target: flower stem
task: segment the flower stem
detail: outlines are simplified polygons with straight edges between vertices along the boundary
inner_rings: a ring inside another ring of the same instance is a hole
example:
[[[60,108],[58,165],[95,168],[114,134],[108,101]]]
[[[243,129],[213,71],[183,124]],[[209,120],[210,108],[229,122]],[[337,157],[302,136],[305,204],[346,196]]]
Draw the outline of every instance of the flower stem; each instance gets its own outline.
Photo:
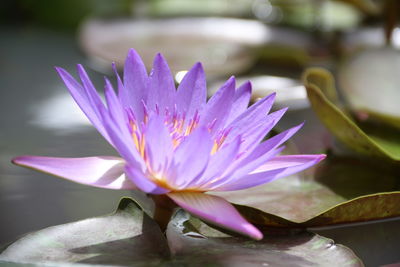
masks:
[[[151,195],[152,198],[155,204],[155,208],[154,215],[153,219],[157,222],[162,232],[165,232],[176,205],[171,199],[164,195]]]

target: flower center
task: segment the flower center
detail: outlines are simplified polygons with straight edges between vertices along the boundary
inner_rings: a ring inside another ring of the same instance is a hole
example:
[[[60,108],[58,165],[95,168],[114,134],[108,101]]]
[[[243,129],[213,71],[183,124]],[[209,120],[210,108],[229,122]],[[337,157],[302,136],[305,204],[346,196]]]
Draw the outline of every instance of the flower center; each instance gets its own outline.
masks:
[[[148,154],[146,151],[146,138],[145,131],[142,130],[147,126],[149,116],[146,108],[144,105],[144,114],[143,121],[139,124],[131,110],[127,110],[127,114],[129,121],[129,128],[135,145],[137,150],[146,163],[149,178],[160,186],[175,191],[180,191],[179,186],[170,184],[163,170],[154,170],[152,169],[148,159]],[[163,113],[164,123],[170,134],[174,149],[178,147],[187,136],[188,136],[199,126],[200,118],[198,111],[196,111],[192,117],[188,121],[185,113],[178,114],[175,107],[174,112],[170,112],[166,107],[164,114]],[[211,155],[215,154],[223,145],[231,129],[227,128],[214,133],[214,144],[210,152]],[[215,123],[216,125],[216,119],[207,125],[208,130],[212,133]],[[160,112],[156,105],[155,113],[159,116]],[[190,191],[202,191],[195,189],[190,189]],[[165,171],[169,166],[164,166]]]

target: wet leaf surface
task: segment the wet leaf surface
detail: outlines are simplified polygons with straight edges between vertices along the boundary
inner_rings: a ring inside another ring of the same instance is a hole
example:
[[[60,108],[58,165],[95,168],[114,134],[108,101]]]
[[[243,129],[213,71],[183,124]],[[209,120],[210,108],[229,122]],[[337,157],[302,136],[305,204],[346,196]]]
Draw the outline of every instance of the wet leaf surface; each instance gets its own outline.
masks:
[[[364,155],[390,159],[391,160],[400,161],[400,133],[394,135],[391,131],[384,130],[380,129],[366,132],[361,128],[347,115],[333,103],[332,103],[324,93],[328,90],[324,87],[329,85],[329,89],[335,86],[328,81],[325,83],[316,83],[312,77],[319,76],[321,80],[326,79],[327,71],[322,69],[314,68],[305,72],[303,79],[311,105],[319,118],[330,131],[331,133],[348,147],[356,152]]]
[[[192,266],[302,266],[363,266],[362,262],[351,250],[344,246],[335,244],[332,240],[307,232],[301,232],[296,234],[284,236],[267,236],[261,241],[252,241],[242,238],[229,236],[209,227],[203,223],[196,219],[192,218],[182,210],[179,210],[169,224],[167,231],[167,235],[171,250],[174,255],[176,263],[184,262],[189,258]]]
[[[147,216],[133,200],[126,198],[121,200],[118,209],[112,214],[51,227],[28,234],[6,248],[0,256],[0,261],[38,264],[59,262],[64,263],[99,264],[116,265],[152,266],[158,264],[169,255],[168,245],[158,226],[151,218]]]
[[[394,220],[382,220],[376,223],[367,223],[347,225],[346,227],[327,227],[311,230],[314,232],[325,237],[335,240],[335,242],[342,244],[352,249],[364,262],[367,267],[372,267],[395,263],[400,261],[399,247],[397,243],[400,238],[400,219]]]
[[[250,207],[240,207],[239,210],[242,211],[246,210],[250,211],[252,208],[261,210],[266,213],[273,214],[293,222],[298,223],[305,221],[317,215],[318,213],[346,200],[346,199],[334,193],[333,191],[319,183],[305,180],[298,176],[294,175],[267,184],[245,190],[226,192],[212,193],[223,197],[235,204],[244,205]],[[279,221],[279,219],[269,218],[270,222],[262,222],[259,224],[271,224],[276,226],[289,224],[287,222]],[[254,210],[250,213],[258,217]]]

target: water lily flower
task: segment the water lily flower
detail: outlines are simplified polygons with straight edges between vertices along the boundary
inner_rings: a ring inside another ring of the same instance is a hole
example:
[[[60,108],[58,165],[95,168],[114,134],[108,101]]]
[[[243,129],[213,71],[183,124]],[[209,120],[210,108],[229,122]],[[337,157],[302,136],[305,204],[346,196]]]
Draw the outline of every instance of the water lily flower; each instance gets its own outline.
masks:
[[[205,193],[211,191],[221,191],[240,190],[260,185],[303,170],[321,161],[325,155],[279,155],[283,148],[282,144],[298,131],[302,124],[292,128],[264,141],[266,135],[282,117],[286,109],[269,113],[275,97],[274,93],[249,106],[251,91],[251,83],[247,82],[236,89],[234,76],[227,80],[217,92],[207,101],[205,73],[200,63],[195,64],[184,77],[177,89],[166,61],[161,54],[156,55],[152,71],[148,74],[142,60],[133,49],[128,52],[122,80],[119,76],[114,65],[118,88],[116,93],[109,80],[105,78],[105,101],[100,97],[84,69],[80,64],[77,68],[81,84],[62,68],[56,68],[73,98],[91,122],[104,137],[116,150],[120,156],[97,156],[81,158],[62,158],[35,156],[20,156],[13,159],[13,163],[34,169],[76,182],[101,188],[139,190],[149,194],[162,194],[190,213],[212,224],[258,239],[263,237],[262,233],[239,214],[231,204],[221,197]]]

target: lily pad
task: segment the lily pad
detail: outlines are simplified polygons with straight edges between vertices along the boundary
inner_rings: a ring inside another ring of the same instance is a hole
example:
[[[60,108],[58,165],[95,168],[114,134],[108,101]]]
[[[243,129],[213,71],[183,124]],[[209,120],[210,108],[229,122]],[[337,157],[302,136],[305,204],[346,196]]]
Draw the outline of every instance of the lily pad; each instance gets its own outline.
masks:
[[[270,231],[298,228],[303,228],[357,222],[400,216],[400,198],[399,185],[396,173],[398,173],[398,166],[378,162],[374,163],[354,158],[329,158],[319,165],[314,176],[310,174],[306,178],[295,175],[278,180],[268,184],[240,191],[214,193],[237,205],[236,208],[250,221],[254,224],[268,226]]]
[[[132,200],[128,198],[123,198],[120,203],[118,209],[112,214],[51,227],[28,234],[6,248],[0,255],[0,261],[19,263],[45,264],[60,263],[103,264],[114,265],[156,266],[164,259],[169,256],[168,246],[164,236],[155,222]]]
[[[400,77],[397,72],[400,68],[400,50],[388,46],[386,47],[362,50],[354,55],[344,64],[339,68],[338,77],[338,81],[345,97],[352,109],[359,111],[361,110],[383,118],[387,117],[393,119],[398,118],[394,121],[400,121],[400,107],[398,103],[400,96]]]
[[[400,134],[394,135],[386,130],[377,132],[373,131],[366,132],[367,128],[361,128],[348,116],[327,97],[324,93],[330,91],[334,88],[333,80],[330,80],[326,77],[330,76],[329,72],[320,68],[311,68],[306,71],[303,76],[303,81],[306,87],[309,100],[313,109],[321,121],[330,131],[337,138],[348,147],[356,152],[369,156],[384,158],[397,161],[400,161]]]
[[[172,219],[167,230],[167,236],[171,250],[177,263],[184,262],[189,258],[192,266],[306,266],[363,266],[362,262],[351,250],[344,246],[335,244],[332,240],[307,232],[301,232],[293,235],[283,236],[268,236],[260,241],[251,241],[242,238],[229,236],[209,227],[195,218],[191,217],[183,210],[179,210]]]
[[[269,236],[261,241],[251,241],[243,237],[233,237],[208,226],[179,208],[169,223],[167,230],[168,242],[154,221],[131,199],[126,198],[121,200],[117,211],[110,215],[103,216],[51,227],[29,234],[7,247],[0,255],[0,265],[15,266],[92,266],[100,264],[104,265],[133,266],[202,266],[206,265],[219,266],[249,266],[267,263],[276,266],[308,266],[316,264],[322,266],[337,263],[341,266],[363,266],[361,262],[350,249],[333,243],[333,241],[304,231],[284,236]]]

